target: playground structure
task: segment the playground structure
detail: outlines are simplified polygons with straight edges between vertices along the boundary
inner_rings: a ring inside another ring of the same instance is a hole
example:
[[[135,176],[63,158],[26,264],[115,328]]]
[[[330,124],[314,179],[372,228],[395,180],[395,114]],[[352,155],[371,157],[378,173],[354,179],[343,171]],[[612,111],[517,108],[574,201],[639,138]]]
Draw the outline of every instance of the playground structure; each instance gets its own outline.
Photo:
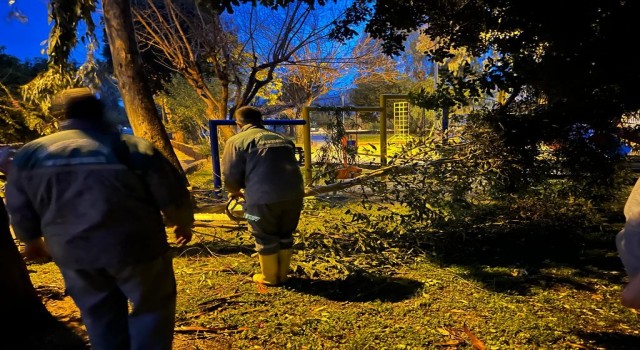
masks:
[[[262,122],[266,125],[303,125],[303,149],[304,167],[303,172],[304,176],[305,186],[310,187],[312,184],[312,160],[311,133],[310,112],[315,111],[327,111],[328,107],[321,107],[305,106],[303,109],[303,119],[290,120],[270,119],[266,119]],[[380,125],[380,165],[384,168],[387,164],[387,105],[388,101],[396,100],[403,100],[406,104],[403,110],[408,111],[408,94],[382,94],[380,97],[380,106],[354,106],[336,107],[343,111],[366,112],[375,112],[379,113]],[[222,187],[222,183],[220,161],[218,127],[226,125],[235,125],[235,121],[231,120],[209,120],[210,143],[212,158],[213,174],[214,192],[218,192]],[[408,112],[401,117],[404,121],[402,130],[408,135]],[[317,193],[317,189],[312,193]]]
[[[380,125],[380,166],[387,166],[387,107],[388,101],[397,100],[408,100],[408,94],[382,94],[380,97],[380,106],[343,106],[334,108],[343,111],[364,112],[375,112],[379,113]],[[305,106],[303,109],[303,120],[305,121],[304,140],[304,169],[305,185],[310,187],[312,176],[312,168],[311,141],[309,136],[310,132],[310,113],[314,111],[327,111],[328,107],[321,107]],[[408,123],[407,126],[408,133]]]
[[[394,135],[388,141],[402,142],[410,141],[413,137],[409,133],[409,105],[408,101],[402,101],[398,102],[394,102]]]

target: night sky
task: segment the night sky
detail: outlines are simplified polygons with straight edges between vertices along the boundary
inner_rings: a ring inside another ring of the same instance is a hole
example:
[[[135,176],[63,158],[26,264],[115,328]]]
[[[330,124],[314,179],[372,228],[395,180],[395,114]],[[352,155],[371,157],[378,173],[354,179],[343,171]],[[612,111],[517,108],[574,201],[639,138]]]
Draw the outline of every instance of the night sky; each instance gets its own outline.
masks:
[[[17,57],[23,61],[35,58],[47,58],[46,53],[42,53],[47,50],[47,41],[51,25],[48,23],[48,0],[17,0],[13,6],[8,5],[9,0],[0,0],[0,46],[5,47],[4,53]],[[71,60],[81,63],[85,61],[86,52],[81,43],[72,51]],[[11,15],[13,9],[18,9],[20,14],[24,16],[20,18]],[[99,18],[96,18],[96,24],[99,24]],[[101,33],[99,30],[97,33],[99,37]]]
[[[4,53],[15,56],[23,60],[37,57],[46,58],[46,55],[42,54],[41,50],[47,47],[40,44],[47,39],[49,31],[49,27],[47,15],[47,0],[18,0],[14,6],[9,6],[7,0],[0,0],[0,45],[5,47]],[[22,23],[19,19],[10,16],[11,8],[17,7],[26,17],[26,22]]]

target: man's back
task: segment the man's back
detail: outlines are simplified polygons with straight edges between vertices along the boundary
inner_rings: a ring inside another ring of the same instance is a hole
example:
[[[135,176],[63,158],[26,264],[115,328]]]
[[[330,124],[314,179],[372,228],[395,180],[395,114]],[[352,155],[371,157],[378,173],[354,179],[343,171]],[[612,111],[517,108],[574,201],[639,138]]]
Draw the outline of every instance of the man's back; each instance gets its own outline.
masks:
[[[245,188],[245,196],[247,203],[254,204],[274,203],[280,201],[303,197],[303,178],[295,154],[295,144],[282,135],[254,125],[247,125],[242,128],[241,132],[229,139],[226,144],[223,159],[223,173],[226,185],[239,188]]]
[[[30,259],[51,256],[61,272],[67,292],[79,309],[93,349],[171,349],[175,324],[176,286],[171,255],[162,215],[173,226],[177,244],[185,245],[192,238],[193,210],[185,180],[175,167],[147,141],[128,135],[121,136],[105,119],[104,105],[87,87],[63,90],[54,100],[52,112],[59,116],[61,132],[32,141],[18,151],[9,170],[7,185],[7,207],[16,236],[24,245],[24,255]]]
[[[154,149],[148,142],[132,137],[122,138],[116,133],[93,129],[70,129],[38,139],[24,146],[15,156],[7,193],[13,225],[21,237],[42,233],[46,236],[51,254],[59,265],[74,268],[118,266],[144,261],[156,257],[168,249],[161,213],[143,179],[154,164]],[[32,210],[26,210],[21,204],[28,199],[32,202]],[[12,211],[12,203],[21,208]]]

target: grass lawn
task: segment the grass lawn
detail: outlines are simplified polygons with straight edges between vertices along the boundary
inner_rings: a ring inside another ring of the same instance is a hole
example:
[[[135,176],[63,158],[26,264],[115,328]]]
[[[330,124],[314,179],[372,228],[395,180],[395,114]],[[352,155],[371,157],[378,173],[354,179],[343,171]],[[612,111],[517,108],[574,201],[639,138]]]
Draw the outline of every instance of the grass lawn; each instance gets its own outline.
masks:
[[[528,247],[516,246],[506,241],[500,246],[459,247],[466,252],[461,259],[437,260],[428,254],[370,271],[361,271],[338,277],[332,273],[308,273],[303,264],[309,257],[304,249],[298,249],[292,261],[296,271],[286,286],[263,288],[252,282],[251,277],[259,268],[246,227],[230,223],[224,217],[208,226],[196,227],[193,241],[185,248],[174,247],[176,255],[174,263],[178,286],[178,309],[174,349],[353,349],[609,349],[640,349],[640,319],[637,312],[620,306],[619,295],[625,280],[623,270],[615,251],[614,238],[622,223],[614,222],[578,243],[582,248],[568,253],[545,251],[545,244]],[[53,263],[28,265],[36,288],[59,296],[47,300],[47,306],[81,333],[81,328],[72,303],[61,295],[63,288],[62,280]],[[344,216],[344,205],[318,205],[318,199],[308,198],[299,229],[301,233],[317,231]],[[327,250],[323,261],[344,259]],[[207,167],[193,179],[205,183]],[[536,263],[523,259],[526,255],[540,257]],[[355,255],[358,260],[368,257]],[[59,307],[66,302],[67,308]]]
[[[175,268],[178,285],[178,308],[175,349],[482,349],[572,349],[638,349],[640,334],[638,314],[619,305],[622,276],[613,249],[589,249],[572,264],[549,261],[547,267],[529,271],[520,267],[459,264],[440,265],[426,258],[416,260],[414,264],[393,267],[394,272],[386,275],[355,275],[340,279],[326,279],[321,275],[310,277],[299,273],[284,287],[260,288],[251,281],[251,275],[258,270],[257,258],[252,257],[252,245],[243,232],[217,228],[198,228],[193,242],[186,248],[176,250]],[[53,263],[29,266],[36,287],[62,291],[62,281]],[[306,226],[312,218],[305,216]]]

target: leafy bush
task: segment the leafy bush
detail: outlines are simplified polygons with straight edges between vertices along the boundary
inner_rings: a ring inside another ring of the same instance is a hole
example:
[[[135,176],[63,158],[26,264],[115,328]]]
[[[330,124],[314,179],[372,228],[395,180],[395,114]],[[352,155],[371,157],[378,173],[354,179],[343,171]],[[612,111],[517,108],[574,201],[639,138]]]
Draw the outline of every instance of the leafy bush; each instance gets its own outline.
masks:
[[[523,172],[509,157],[493,131],[480,125],[466,124],[456,130],[456,135],[443,144],[439,140],[423,139],[407,143],[401,153],[391,159],[392,175],[367,180],[362,186],[350,191],[349,199],[336,204],[325,204],[317,200],[307,205],[319,207],[316,214],[324,218],[321,225],[303,226],[297,243],[300,248],[299,271],[308,275],[344,276],[361,270],[385,271],[419,257],[430,256],[445,263],[481,258],[484,263],[531,264],[539,265],[550,257],[575,257],[583,246],[585,237],[607,221],[609,213],[602,209],[612,200],[619,203],[621,190],[628,182],[628,174],[623,172],[609,180],[608,186],[594,191],[585,187],[589,179],[578,177],[559,177],[546,166],[541,166],[537,173]],[[514,173],[527,183],[527,187],[512,187]]]

